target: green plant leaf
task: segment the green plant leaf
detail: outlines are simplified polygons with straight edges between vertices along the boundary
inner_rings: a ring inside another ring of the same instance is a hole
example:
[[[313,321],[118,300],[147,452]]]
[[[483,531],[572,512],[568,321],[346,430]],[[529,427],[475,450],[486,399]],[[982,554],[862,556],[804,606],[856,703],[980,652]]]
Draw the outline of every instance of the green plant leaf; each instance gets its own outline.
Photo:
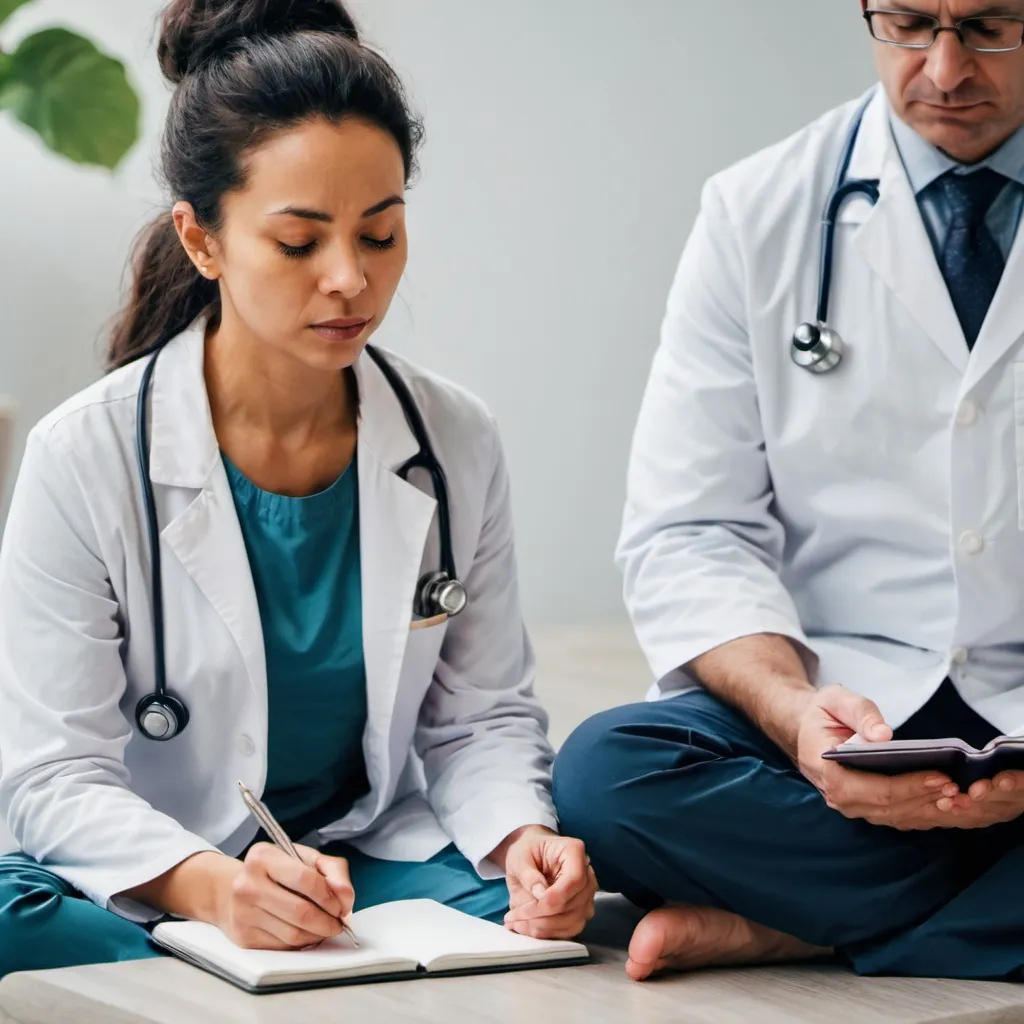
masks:
[[[0,106],[8,109],[23,123],[36,131],[52,150],[76,162],[114,168],[137,140],[139,129],[139,100],[128,82],[122,62],[103,54],[88,40],[65,29],[54,27],[29,36],[15,50],[5,85],[0,90]]]
[[[0,25],[18,8],[32,0],[0,0]]]

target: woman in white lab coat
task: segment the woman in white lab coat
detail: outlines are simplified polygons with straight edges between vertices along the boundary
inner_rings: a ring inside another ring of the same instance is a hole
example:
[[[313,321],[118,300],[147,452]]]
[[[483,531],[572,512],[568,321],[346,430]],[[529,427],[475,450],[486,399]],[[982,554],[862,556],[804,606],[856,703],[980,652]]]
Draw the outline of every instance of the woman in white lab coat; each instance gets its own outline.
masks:
[[[506,470],[494,424],[478,400],[390,355],[448,480],[452,556],[470,600],[459,616],[414,617],[418,582],[443,562],[437,497],[424,474],[400,472],[420,448],[397,390],[363,348],[387,312],[407,259],[403,198],[421,133],[391,67],[365,46],[342,6],[320,0],[175,0],[165,12],[158,57],[175,85],[162,157],[175,206],[156,221],[140,243],[130,301],[112,335],[109,374],[44,419],[29,437],[0,556],[0,811],[20,850],[0,860],[0,972],[154,955],[144,925],[167,913],[214,922],[242,946],[296,949],[337,933],[351,909],[397,898],[430,897],[530,935],[577,934],[592,911],[595,882],[580,842],[558,836],[548,788],[552,755],[532,689],[533,663],[518,604]],[[159,533],[167,692],[188,711],[163,737],[146,738],[139,702],[153,693],[160,660],[143,483],[150,479]],[[238,779],[263,799],[302,851],[301,863],[264,841],[238,793]],[[139,473],[137,408],[143,375],[159,351],[143,413],[148,473]]]

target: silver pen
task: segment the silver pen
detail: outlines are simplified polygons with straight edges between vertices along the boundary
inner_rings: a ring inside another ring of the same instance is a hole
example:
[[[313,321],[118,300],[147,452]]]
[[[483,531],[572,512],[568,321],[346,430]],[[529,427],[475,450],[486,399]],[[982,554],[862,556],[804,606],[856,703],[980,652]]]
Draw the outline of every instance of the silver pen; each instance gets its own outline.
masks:
[[[270,839],[289,856],[305,864],[305,862],[286,833],[263,802],[250,791],[240,780],[238,785],[242,798],[248,809]],[[343,931],[350,939],[355,947],[359,949],[359,943],[353,930],[350,925],[342,921]]]

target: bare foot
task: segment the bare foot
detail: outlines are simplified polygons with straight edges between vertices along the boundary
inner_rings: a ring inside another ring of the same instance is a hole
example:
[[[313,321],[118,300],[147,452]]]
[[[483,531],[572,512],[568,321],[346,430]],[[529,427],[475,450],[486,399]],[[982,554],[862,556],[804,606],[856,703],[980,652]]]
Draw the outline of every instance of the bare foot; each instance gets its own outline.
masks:
[[[832,950],[810,945],[796,938],[755,923],[727,911],[712,908],[691,906],[672,906],[652,911],[638,924],[631,939],[626,970],[631,979],[640,981],[661,970],[686,970],[704,967],[762,963],[809,959],[830,954]]]

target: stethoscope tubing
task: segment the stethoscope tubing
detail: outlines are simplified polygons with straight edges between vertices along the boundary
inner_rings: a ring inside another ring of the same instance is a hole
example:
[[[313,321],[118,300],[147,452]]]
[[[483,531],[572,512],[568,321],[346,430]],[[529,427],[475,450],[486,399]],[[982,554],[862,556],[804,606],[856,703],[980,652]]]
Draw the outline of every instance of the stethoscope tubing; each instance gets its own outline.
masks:
[[[188,710],[184,702],[168,693],[166,681],[165,632],[159,526],[150,470],[148,399],[157,362],[162,349],[157,349],[151,356],[141,378],[137,403],[136,444],[137,467],[141,485],[151,565],[151,606],[154,659],[154,690],[139,701],[137,713],[140,729],[148,739],[170,739],[187,725]],[[465,592],[457,576],[452,543],[450,498],[446,477],[432,445],[424,420],[408,385],[383,354],[375,347],[367,345],[366,352],[382,372],[395,395],[418,446],[418,452],[398,469],[398,475],[406,480],[411,470],[418,468],[428,473],[437,505],[441,573],[429,574],[424,579],[428,581],[440,576],[459,588],[464,606]],[[154,735],[144,727],[142,708],[162,714],[171,725],[167,735]]]

